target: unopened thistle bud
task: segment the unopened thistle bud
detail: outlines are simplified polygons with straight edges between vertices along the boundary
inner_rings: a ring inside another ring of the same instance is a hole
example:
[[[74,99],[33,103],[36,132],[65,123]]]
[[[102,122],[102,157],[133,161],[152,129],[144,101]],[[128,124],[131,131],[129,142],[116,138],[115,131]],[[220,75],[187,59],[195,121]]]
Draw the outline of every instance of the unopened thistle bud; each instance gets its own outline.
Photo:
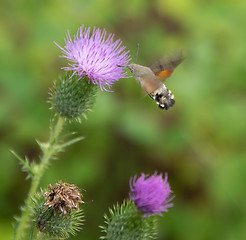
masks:
[[[50,237],[55,238],[68,238],[70,234],[74,235],[81,228],[83,220],[83,211],[79,209],[79,203],[84,203],[81,199],[82,195],[77,186],[66,183],[60,182],[54,186],[56,187],[49,186],[49,191],[40,193],[35,195],[34,201],[33,214],[33,218],[36,224],[37,229],[44,234],[46,234]]]

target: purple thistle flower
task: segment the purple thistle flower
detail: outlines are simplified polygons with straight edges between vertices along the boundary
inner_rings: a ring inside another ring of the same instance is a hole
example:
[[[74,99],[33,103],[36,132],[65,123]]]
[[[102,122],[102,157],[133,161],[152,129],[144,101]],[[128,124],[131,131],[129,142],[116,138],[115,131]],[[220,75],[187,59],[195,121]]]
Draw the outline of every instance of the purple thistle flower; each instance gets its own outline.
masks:
[[[167,212],[167,209],[173,206],[173,204],[169,203],[174,197],[169,195],[172,193],[169,183],[167,181],[168,176],[165,172],[165,179],[162,178],[162,174],[158,175],[156,171],[152,176],[148,177],[148,175],[143,174],[137,179],[137,175],[130,179],[130,198],[135,204],[137,208],[143,212],[145,217],[153,214],[157,214],[162,216],[162,212]]]
[[[101,90],[109,91],[105,87],[111,88],[112,84],[117,81],[121,78],[127,78],[126,73],[122,71],[122,68],[116,65],[128,65],[129,59],[130,61],[129,51],[124,51],[126,47],[121,45],[122,41],[119,39],[113,42],[114,34],[110,34],[106,37],[107,33],[105,29],[102,32],[98,27],[96,30],[95,26],[92,33],[90,37],[90,27],[86,28],[82,25],[78,30],[76,35],[72,39],[68,30],[65,40],[65,47],[63,48],[56,43],[55,44],[62,50],[63,56],[68,59],[72,63],[69,63],[69,67],[64,67],[63,70],[71,70],[82,78],[87,76],[92,83],[100,86]]]

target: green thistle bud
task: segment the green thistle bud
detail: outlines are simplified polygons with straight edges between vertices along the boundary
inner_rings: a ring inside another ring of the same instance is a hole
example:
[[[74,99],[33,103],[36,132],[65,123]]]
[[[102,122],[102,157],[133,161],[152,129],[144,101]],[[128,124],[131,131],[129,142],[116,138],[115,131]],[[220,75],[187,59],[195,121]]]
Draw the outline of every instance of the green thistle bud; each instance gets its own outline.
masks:
[[[34,199],[33,216],[34,221],[38,230],[44,234],[56,239],[64,239],[68,238],[70,234],[74,235],[81,228],[84,216],[83,215],[83,211],[79,209],[79,203],[84,203],[81,199],[81,193],[75,185],[71,185],[60,181],[55,187],[49,186],[49,191],[36,194]]]
[[[85,112],[90,110],[94,103],[95,102],[96,94],[98,87],[90,82],[87,76],[81,77],[74,74],[72,76],[72,72],[68,72],[68,73],[64,78],[60,78],[59,81],[54,83],[53,91],[52,89],[51,93],[51,97],[49,101],[51,103],[52,107],[59,115],[68,119],[74,119],[79,120],[79,118],[82,114],[85,118]]]
[[[109,210],[110,216],[105,215],[105,222],[106,226],[101,226],[102,232],[106,233],[106,236],[102,236],[101,239],[114,240],[142,240],[155,239],[157,226],[156,216],[152,215],[147,217],[143,217],[141,213],[136,211],[135,205],[133,201],[128,201],[119,206],[118,204]]]

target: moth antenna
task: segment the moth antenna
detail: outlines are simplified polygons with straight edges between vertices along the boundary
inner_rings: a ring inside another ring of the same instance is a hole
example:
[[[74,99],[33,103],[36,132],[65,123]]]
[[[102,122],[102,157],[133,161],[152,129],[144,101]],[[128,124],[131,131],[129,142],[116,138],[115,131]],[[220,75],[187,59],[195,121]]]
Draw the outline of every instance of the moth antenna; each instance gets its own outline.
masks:
[[[136,53],[135,64],[137,61],[138,54],[139,48],[139,43],[137,43],[137,49]]]

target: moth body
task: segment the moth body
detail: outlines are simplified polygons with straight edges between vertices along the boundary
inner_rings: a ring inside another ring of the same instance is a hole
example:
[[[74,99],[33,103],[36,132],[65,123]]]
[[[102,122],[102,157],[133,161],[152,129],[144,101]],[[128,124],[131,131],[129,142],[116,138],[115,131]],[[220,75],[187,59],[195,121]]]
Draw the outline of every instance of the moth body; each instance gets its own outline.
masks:
[[[174,96],[170,90],[166,86],[162,81],[166,80],[172,74],[175,69],[184,59],[181,50],[174,50],[160,59],[149,67],[143,66],[135,63],[131,63],[126,66],[118,66],[121,67],[127,67],[131,72],[136,80],[147,93],[151,98],[153,98],[160,108],[167,110],[175,104]]]
[[[168,90],[164,83],[159,80],[151,69],[148,67],[133,63],[132,63],[128,65],[129,70],[131,71],[135,79],[148,94],[151,98],[152,97],[159,106],[161,108],[166,110],[173,106],[175,102],[174,97],[170,90]]]

